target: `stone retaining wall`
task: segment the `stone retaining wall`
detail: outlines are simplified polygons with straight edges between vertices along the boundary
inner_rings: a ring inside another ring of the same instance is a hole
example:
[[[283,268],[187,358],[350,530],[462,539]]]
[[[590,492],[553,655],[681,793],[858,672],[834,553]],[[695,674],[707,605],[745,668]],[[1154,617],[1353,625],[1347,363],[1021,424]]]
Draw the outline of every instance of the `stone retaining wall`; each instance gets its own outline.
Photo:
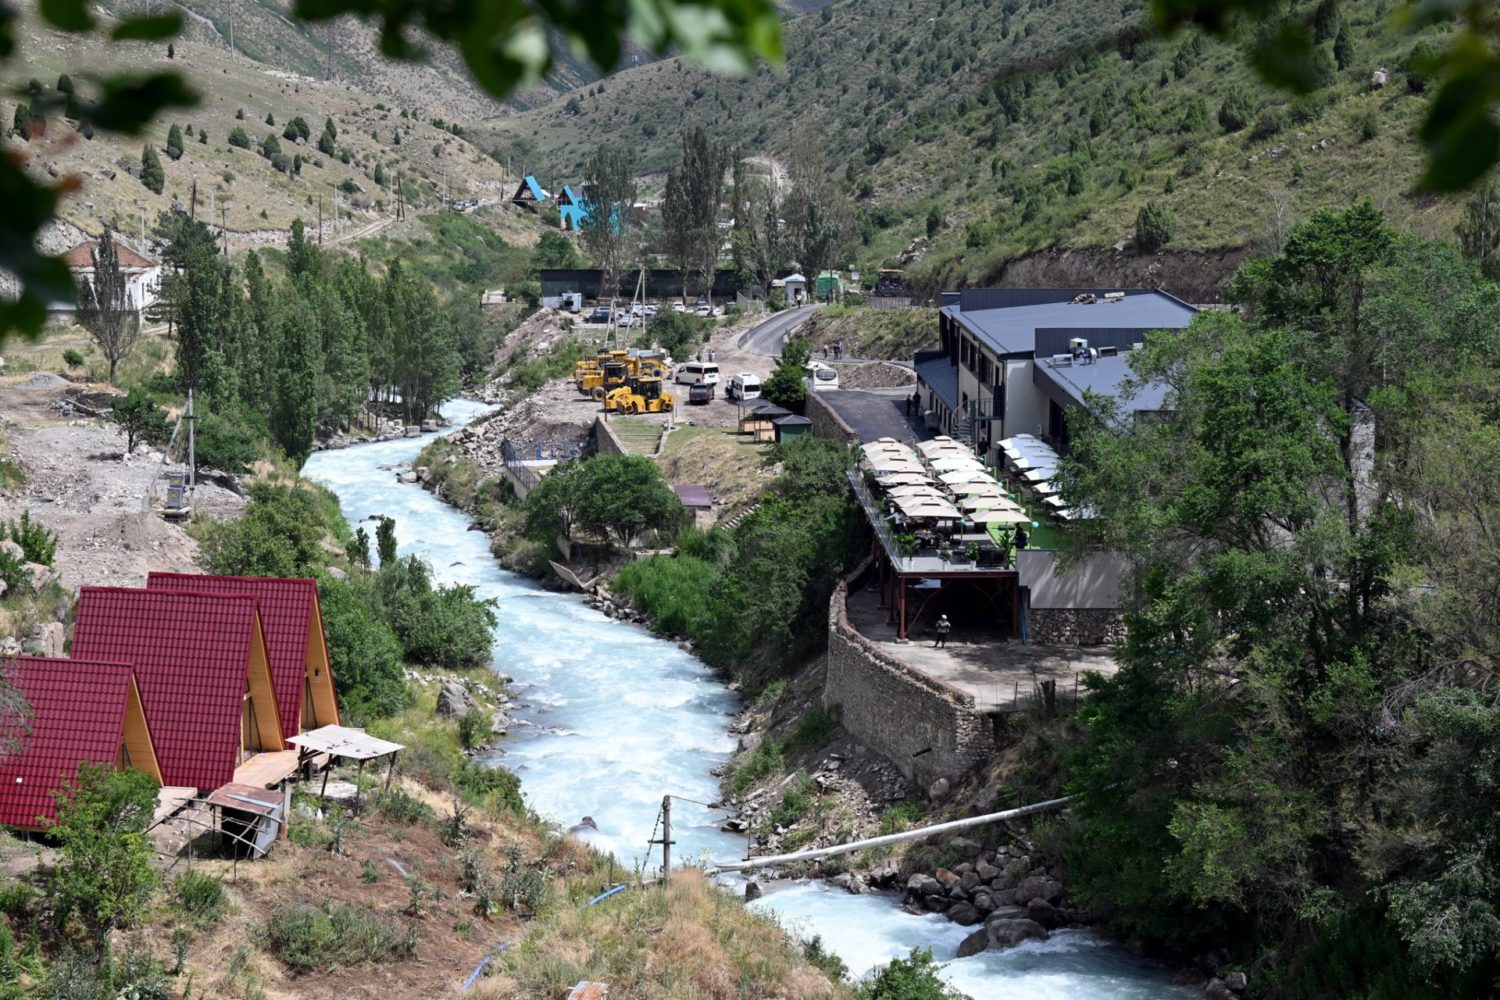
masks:
[[[1029,643],[1092,646],[1119,644],[1125,640],[1125,628],[1123,618],[1119,611],[1111,609],[1030,608],[1027,613]]]
[[[604,454],[628,454],[628,451],[613,429],[609,422],[596,416],[595,425],[596,453]]]
[[[805,414],[811,421],[814,436],[853,445],[859,444],[858,436],[848,424],[816,393],[809,392],[806,397]]]
[[[926,785],[940,778],[955,779],[996,752],[991,719],[976,710],[971,696],[907,667],[869,642],[848,621],[846,606],[848,581],[838,585],[830,601],[829,643],[823,701],[826,706],[840,705],[842,725],[860,742],[886,757],[907,777]],[[857,580],[867,569],[861,568],[850,580]]]

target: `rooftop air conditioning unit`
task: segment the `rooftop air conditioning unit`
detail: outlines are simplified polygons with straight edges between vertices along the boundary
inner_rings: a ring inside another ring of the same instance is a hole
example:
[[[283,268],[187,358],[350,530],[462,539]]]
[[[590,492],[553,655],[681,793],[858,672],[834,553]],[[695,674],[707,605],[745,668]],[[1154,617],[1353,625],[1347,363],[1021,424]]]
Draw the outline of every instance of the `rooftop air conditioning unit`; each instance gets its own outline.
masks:
[[[1064,367],[1071,366],[1073,362],[1073,356],[1070,354],[1055,354],[1051,356],[1051,365],[1054,367]]]
[[[1124,292],[1117,291],[1105,293],[1104,298],[1105,302],[1117,302],[1122,300],[1126,297]]]
[[[1088,350],[1089,344],[1088,340],[1084,338],[1071,338],[1068,343],[1069,351],[1074,354]]]
[[[1135,351],[1141,351],[1144,347],[1144,342],[1133,342],[1131,349]]]
[[[1102,357],[1113,357],[1118,355],[1118,347],[1114,346],[1104,346],[1097,349],[1097,356]]]

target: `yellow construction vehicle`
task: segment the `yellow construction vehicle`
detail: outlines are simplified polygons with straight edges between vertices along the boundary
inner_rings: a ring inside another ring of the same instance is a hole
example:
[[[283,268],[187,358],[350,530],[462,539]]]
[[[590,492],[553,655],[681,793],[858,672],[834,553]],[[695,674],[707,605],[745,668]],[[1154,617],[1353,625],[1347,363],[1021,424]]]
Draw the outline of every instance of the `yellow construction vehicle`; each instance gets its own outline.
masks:
[[[623,361],[610,360],[602,363],[601,367],[583,372],[576,381],[577,389],[585,395],[590,395],[597,401],[603,401],[608,392],[625,384],[633,374],[631,365]]]
[[[675,404],[675,399],[671,393],[665,390],[662,378],[658,376],[637,376],[629,379],[626,385],[611,390],[604,396],[604,410],[629,414],[670,412]]]

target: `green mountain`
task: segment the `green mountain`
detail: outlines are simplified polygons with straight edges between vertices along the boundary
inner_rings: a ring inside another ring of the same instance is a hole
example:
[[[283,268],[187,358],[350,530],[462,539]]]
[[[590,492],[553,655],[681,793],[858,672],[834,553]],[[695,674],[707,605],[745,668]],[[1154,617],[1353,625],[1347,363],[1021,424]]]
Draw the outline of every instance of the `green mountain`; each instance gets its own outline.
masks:
[[[862,229],[852,259],[866,266],[920,257],[910,272],[929,288],[1000,280],[1017,266],[1069,247],[1084,267],[1150,278],[1153,265],[1131,246],[1138,211],[1156,200],[1173,220],[1167,250],[1197,253],[1207,289],[1249,246],[1275,246],[1289,225],[1317,207],[1370,198],[1399,228],[1429,236],[1451,234],[1457,203],[1413,193],[1421,156],[1410,134],[1427,100],[1424,83],[1404,70],[1417,38],[1389,26],[1382,2],[1293,3],[1290,10],[1325,25],[1319,56],[1325,71],[1325,86],[1299,101],[1269,89],[1250,72],[1242,46],[1186,32],[1165,40],[1150,31],[1143,4],[1131,0],[844,0],[787,24],[785,66],[744,79],[720,78],[676,60],[635,68],[486,125],[481,140],[546,176],[576,176],[586,154],[599,143],[629,146],[648,178],[674,161],[683,129],[698,126],[753,153],[782,158],[801,134],[816,136],[828,162],[862,208]],[[1384,66],[1388,82],[1376,89],[1371,74]]]

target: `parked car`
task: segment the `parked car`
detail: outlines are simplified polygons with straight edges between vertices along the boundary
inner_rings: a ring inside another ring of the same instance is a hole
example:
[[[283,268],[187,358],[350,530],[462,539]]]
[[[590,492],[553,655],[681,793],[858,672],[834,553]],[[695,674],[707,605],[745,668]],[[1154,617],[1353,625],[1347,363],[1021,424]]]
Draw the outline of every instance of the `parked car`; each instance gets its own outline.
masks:
[[[681,302],[675,302],[671,304],[672,311],[679,313],[683,313],[687,312],[687,307]]]
[[[709,317],[713,315],[713,309],[705,303],[700,303],[693,309],[694,315],[702,317]]]
[[[711,385],[717,384],[720,379],[720,373],[717,364],[709,362],[687,361],[677,366],[674,375],[674,382],[691,385],[701,383]]]
[[[715,391],[712,384],[701,382],[689,385],[688,403],[699,405],[706,404],[713,400]]]
[[[611,312],[609,307],[600,306],[591,311],[584,322],[589,323],[608,323],[611,317]]]
[[[624,313],[619,318],[617,324],[618,328],[630,328],[638,325],[644,325],[644,320],[640,317],[632,313]]]
[[[752,373],[738,373],[731,378],[726,394],[729,398],[737,400],[745,400],[759,398],[761,394],[761,386],[760,379]]]

